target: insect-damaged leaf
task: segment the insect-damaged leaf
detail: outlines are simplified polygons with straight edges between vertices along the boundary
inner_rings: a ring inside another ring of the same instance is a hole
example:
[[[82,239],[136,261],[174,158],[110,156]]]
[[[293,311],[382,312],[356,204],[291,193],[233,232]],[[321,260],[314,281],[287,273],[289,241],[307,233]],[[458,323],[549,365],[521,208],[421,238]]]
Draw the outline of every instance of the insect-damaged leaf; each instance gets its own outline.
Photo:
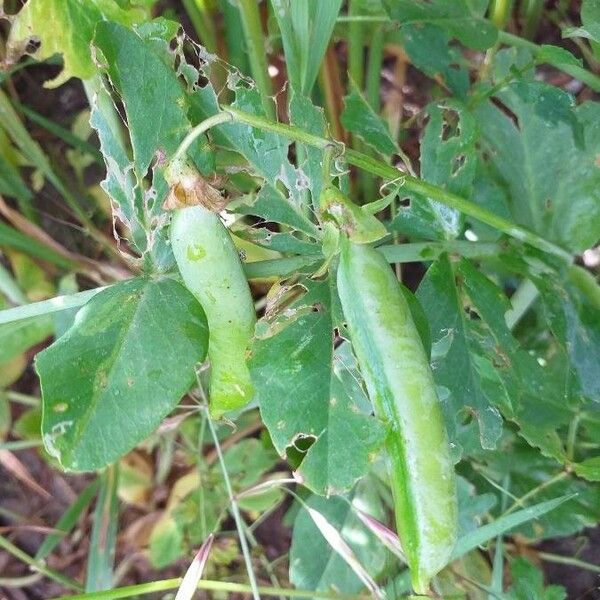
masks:
[[[93,76],[96,72],[91,49],[91,44],[96,24],[106,19],[124,24],[130,25],[144,17],[142,12],[135,10],[123,10],[115,0],[89,0],[85,2],[78,0],[29,0],[14,19],[7,43],[8,58],[15,61],[24,51],[30,38],[40,39],[41,46],[35,56],[41,61],[57,53],[63,55],[64,67],[58,76],[46,85],[49,87],[57,87],[73,76],[85,80]]]
[[[62,337],[36,357],[36,366],[41,382],[43,401],[42,431],[47,451],[58,459],[64,468],[77,471],[95,470],[113,462],[131,449],[154,430],[192,384],[195,376],[194,366],[206,357],[208,331],[204,314],[194,297],[180,284],[168,278],[154,279],[140,278],[116,285],[98,294],[78,313],[74,325]]]
[[[263,419],[270,433],[273,443],[280,454],[286,454],[289,447],[295,445],[302,450],[302,443],[312,442],[298,470],[306,486],[320,494],[336,494],[347,490],[368,471],[373,457],[382,443],[383,427],[370,415],[371,407],[360,385],[355,362],[346,343],[334,351],[333,344],[331,303],[329,281],[309,285],[309,292],[283,313],[288,315],[289,323],[282,317],[275,323],[258,323],[258,336],[250,362],[250,368]]]

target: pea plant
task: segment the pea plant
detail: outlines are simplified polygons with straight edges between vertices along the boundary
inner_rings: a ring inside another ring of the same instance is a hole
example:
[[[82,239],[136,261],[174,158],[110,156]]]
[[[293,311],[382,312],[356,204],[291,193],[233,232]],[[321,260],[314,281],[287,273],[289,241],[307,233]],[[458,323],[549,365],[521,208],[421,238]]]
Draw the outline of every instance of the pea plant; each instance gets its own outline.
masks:
[[[147,0],[32,0],[5,8],[5,91],[0,92],[3,150],[0,159],[1,249],[0,369],[18,373],[0,378],[1,451],[33,448],[50,466],[70,477],[91,473],[79,495],[32,557],[3,536],[0,547],[79,598],[124,598],[179,589],[177,600],[190,599],[197,588],[252,597],[376,598],[561,599],[570,597],[552,572],[558,562],[594,579],[600,569],[584,556],[589,530],[600,521],[600,299],[596,269],[600,260],[600,49],[600,4],[595,0],[551,3],[474,0],[290,0],[157,3]],[[79,79],[89,106],[89,132],[78,134],[46,121],[46,126],[79,153],[72,169],[103,168],[100,195],[109,214],[82,200],[22,124],[45,118],[19,105],[10,79],[44,60],[56,65],[48,89]],[[119,554],[119,517],[135,502],[153,504],[141,552],[154,569],[180,573],[202,547],[185,579],[123,580],[131,586],[118,588],[128,560]],[[6,158],[17,154],[57,191],[81,226],[81,246],[71,251],[46,233],[22,167]],[[95,501],[84,581],[52,568],[52,558]],[[11,426],[11,406],[26,397],[18,388],[26,351],[33,360],[41,400]],[[259,533],[275,515],[291,536],[275,558],[262,553]],[[579,535],[584,546],[562,553],[551,552],[546,544]],[[167,489],[164,499],[148,499],[156,486]]]

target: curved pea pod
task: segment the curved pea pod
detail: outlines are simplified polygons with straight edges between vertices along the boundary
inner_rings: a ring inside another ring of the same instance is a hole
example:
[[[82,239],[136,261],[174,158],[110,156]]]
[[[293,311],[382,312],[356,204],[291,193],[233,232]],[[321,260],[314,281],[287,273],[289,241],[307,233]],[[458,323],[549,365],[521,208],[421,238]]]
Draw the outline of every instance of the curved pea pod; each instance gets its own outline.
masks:
[[[256,321],[256,315],[251,294],[237,250],[218,214],[206,207],[221,208],[218,201],[219,193],[211,187],[193,170],[187,169],[177,178],[171,174],[171,192],[164,207],[174,209],[171,226],[170,235],[173,252],[184,283],[201,304],[206,314],[209,331],[209,343],[208,354],[211,364],[210,387],[210,410],[213,417],[219,417],[225,412],[240,408],[252,398],[253,388],[246,360],[246,354]]]
[[[337,276],[338,292],[354,350],[376,413],[389,427],[386,443],[398,533],[411,571],[412,583],[416,593],[428,593],[431,578],[447,564],[456,541],[457,525],[457,502],[455,476],[442,414],[429,364],[407,302],[391,269],[381,254],[370,246],[356,244],[344,238],[341,242],[341,253]]]

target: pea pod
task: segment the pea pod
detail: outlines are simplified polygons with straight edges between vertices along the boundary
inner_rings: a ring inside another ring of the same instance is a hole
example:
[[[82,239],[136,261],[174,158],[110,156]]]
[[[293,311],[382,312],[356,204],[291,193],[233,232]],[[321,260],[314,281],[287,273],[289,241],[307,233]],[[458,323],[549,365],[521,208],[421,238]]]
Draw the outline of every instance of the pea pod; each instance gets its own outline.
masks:
[[[356,244],[343,237],[337,276],[338,292],[356,356],[376,413],[390,427],[386,442],[398,533],[411,571],[412,583],[416,593],[428,593],[430,579],[445,566],[449,559],[455,543],[457,527],[457,506],[455,477],[442,415],[430,367],[408,305],[397,280],[382,255],[370,246]]]
[[[174,181],[171,173],[172,185],[168,208],[184,206],[175,210],[172,219],[170,235],[173,252],[185,285],[199,301],[206,314],[209,330],[209,343],[208,354],[211,365],[210,390],[210,409],[213,416],[218,417],[227,411],[239,408],[248,402],[254,393],[246,360],[246,352],[253,333],[256,317],[253,301],[237,250],[227,230],[216,213],[199,203],[207,198],[207,183],[187,169],[186,176]],[[218,200],[215,189],[209,194],[212,205]]]

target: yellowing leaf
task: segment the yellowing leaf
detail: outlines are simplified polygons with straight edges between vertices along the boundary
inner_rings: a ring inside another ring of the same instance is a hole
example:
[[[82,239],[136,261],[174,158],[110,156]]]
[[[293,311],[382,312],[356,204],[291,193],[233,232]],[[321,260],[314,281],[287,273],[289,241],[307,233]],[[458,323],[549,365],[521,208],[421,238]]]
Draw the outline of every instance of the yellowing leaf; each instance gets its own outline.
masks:
[[[114,0],[57,0],[30,0],[17,15],[13,21],[7,44],[7,62],[15,62],[26,52],[30,39],[38,40],[41,45],[35,56],[42,61],[56,54],[62,54],[64,59],[64,68],[57,77],[46,83],[46,87],[57,87],[72,77],[78,77],[84,80],[92,77],[96,71],[91,50],[95,27],[98,22],[104,20],[116,21],[125,25],[131,25],[143,17],[142,13],[136,10],[126,11],[120,8]]]

